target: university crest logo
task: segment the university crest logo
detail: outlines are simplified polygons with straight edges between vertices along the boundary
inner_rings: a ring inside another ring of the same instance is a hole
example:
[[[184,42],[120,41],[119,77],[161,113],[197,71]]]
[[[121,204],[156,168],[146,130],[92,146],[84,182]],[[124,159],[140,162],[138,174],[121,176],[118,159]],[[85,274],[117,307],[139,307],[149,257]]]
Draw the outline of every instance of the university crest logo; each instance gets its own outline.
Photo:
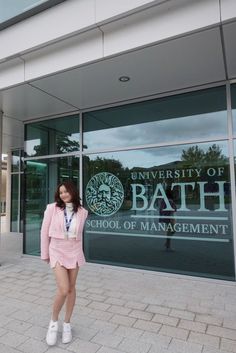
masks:
[[[124,198],[124,190],[122,185],[119,179],[114,175],[110,173],[106,172],[102,172],[95,175],[90,179],[86,187],[85,194],[87,204],[91,211],[96,214],[100,216],[110,216],[117,212],[120,208],[123,202]]]

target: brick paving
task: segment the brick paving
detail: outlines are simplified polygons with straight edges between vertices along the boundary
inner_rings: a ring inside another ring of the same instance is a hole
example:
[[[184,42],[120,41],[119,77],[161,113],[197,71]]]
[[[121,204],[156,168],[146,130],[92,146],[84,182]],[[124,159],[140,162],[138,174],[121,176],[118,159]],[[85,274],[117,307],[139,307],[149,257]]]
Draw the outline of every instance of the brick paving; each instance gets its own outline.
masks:
[[[95,264],[87,264],[80,270],[77,285],[77,301],[72,319],[73,339],[71,343],[66,345],[61,343],[61,331],[56,346],[49,348],[45,342],[45,336],[50,316],[52,302],[55,292],[55,284],[53,274],[48,265],[37,258],[19,255],[19,247],[13,249],[12,236],[9,236],[12,252],[8,248],[4,257],[4,248],[1,252],[0,283],[0,353],[42,353],[46,352],[55,353],[138,353],[221,353],[236,352],[236,283],[211,279],[200,278],[132,269]],[[61,315],[60,325],[64,316]]]

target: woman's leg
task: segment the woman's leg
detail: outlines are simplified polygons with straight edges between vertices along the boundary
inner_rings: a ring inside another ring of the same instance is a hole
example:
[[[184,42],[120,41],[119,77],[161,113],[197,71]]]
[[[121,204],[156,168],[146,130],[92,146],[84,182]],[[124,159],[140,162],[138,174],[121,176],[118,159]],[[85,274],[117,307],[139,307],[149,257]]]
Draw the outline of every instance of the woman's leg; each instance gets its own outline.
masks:
[[[66,307],[65,318],[64,322],[67,323],[69,323],[71,318],[75,303],[76,297],[76,288],[75,290],[76,281],[79,269],[79,267],[75,268],[77,269],[70,269],[66,271],[68,271],[69,283],[69,289],[66,301]]]
[[[54,300],[52,318],[53,321],[58,321],[58,317],[62,307],[64,303],[69,292],[70,285],[68,270],[62,266],[61,267],[59,263],[57,263],[54,269],[55,278],[56,278],[57,287],[57,291],[56,296]]]

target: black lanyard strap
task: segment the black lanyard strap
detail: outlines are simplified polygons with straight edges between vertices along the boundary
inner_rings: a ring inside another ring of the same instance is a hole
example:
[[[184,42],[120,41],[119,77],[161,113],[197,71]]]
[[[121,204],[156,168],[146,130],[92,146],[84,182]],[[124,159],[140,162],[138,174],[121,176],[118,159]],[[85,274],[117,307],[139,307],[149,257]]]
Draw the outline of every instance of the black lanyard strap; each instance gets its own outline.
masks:
[[[74,217],[74,212],[72,212],[72,213],[69,220],[68,219],[66,209],[64,209],[64,211],[65,223],[67,232],[68,232],[72,221],[73,215]]]

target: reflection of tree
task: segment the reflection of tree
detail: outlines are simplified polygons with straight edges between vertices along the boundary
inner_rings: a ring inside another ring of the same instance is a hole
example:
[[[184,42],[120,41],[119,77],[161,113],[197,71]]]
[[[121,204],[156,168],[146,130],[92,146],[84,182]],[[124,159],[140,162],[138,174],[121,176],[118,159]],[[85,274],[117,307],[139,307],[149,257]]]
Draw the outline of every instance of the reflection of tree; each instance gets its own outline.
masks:
[[[48,147],[50,144],[42,144],[34,146],[34,150],[35,152],[34,156],[39,156],[57,153],[59,154],[71,152],[78,152],[80,149],[80,143],[76,140],[72,140],[69,136],[61,135],[56,135],[56,139],[53,144],[51,144],[55,149],[55,151],[48,151]],[[86,148],[86,146],[83,147]]]
[[[196,168],[201,169],[200,176],[188,176],[180,179],[183,182],[188,182],[201,181],[208,182],[204,188],[205,192],[212,193],[218,193],[218,186],[215,182],[221,180],[228,181],[229,170],[228,159],[223,153],[219,145],[213,144],[206,150],[202,149],[197,146],[192,146],[185,150],[182,150],[181,161],[178,167],[185,169],[192,168]],[[199,187],[197,183],[193,191],[191,187],[189,187],[188,194],[189,202],[199,202]],[[206,203],[208,209],[215,209],[215,203],[219,200],[208,197]],[[225,185],[225,194],[229,194],[229,186],[227,182]]]
[[[72,140],[68,137],[70,136],[57,136],[56,140],[57,152],[58,153],[76,152],[78,152],[80,148],[80,144],[79,142],[75,140]]]
[[[200,165],[202,166],[212,164],[222,165],[227,163],[227,159],[225,155],[223,155],[222,151],[219,145],[213,144],[213,145],[209,147],[207,151],[205,151],[197,146],[194,146],[190,147],[186,150],[182,150],[182,153],[181,160],[184,164],[192,166]]]

